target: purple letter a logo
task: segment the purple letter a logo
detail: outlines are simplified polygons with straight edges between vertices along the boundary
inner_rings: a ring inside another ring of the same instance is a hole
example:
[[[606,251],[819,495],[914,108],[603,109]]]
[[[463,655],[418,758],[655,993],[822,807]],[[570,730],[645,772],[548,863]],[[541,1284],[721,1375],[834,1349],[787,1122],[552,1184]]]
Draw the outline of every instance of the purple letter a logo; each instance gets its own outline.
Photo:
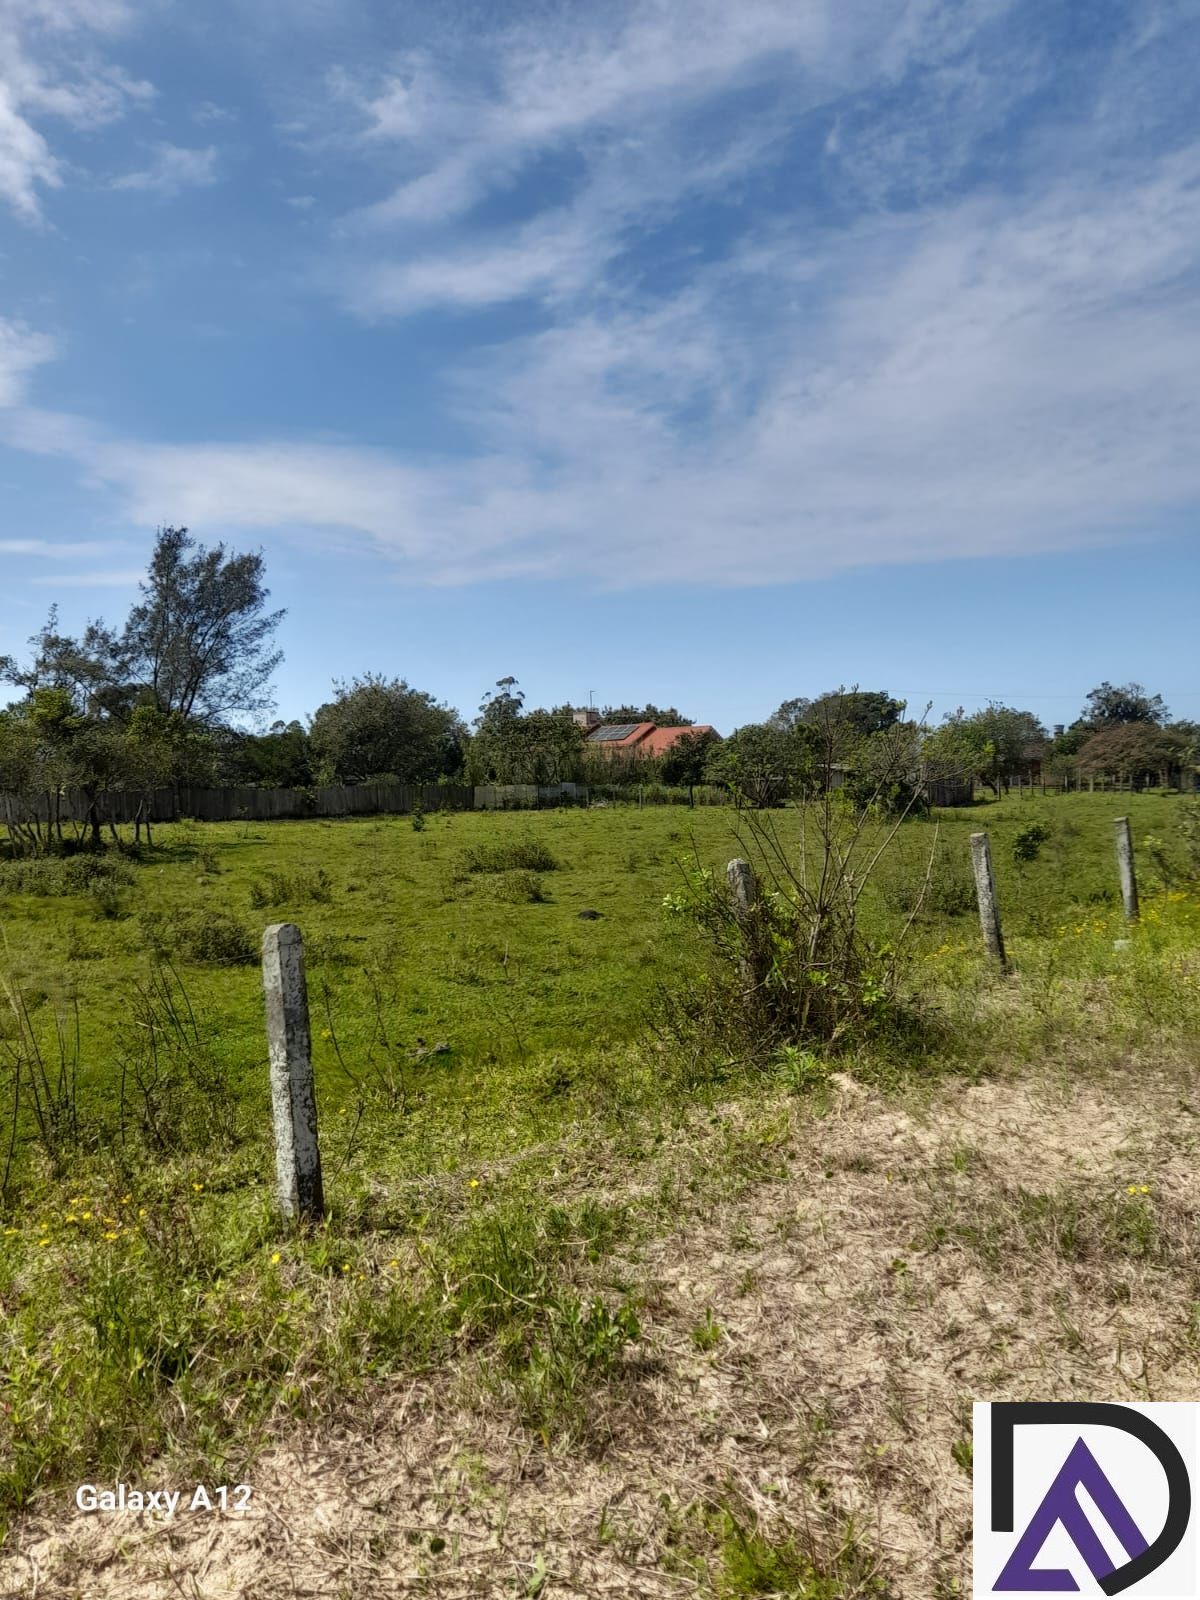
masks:
[[[1078,1439],[1028,1525],[993,1588],[997,1591],[1041,1592],[1078,1591],[1078,1584],[1066,1569],[1034,1569],[1032,1565],[1056,1523],[1062,1525],[1099,1583],[1115,1568],[1076,1497],[1078,1487],[1085,1488],[1130,1558],[1142,1555],[1149,1546],[1084,1441]]]
[[[991,1406],[991,1531],[1014,1531],[1014,1431],[1017,1426],[1065,1425],[1113,1427],[1136,1438],[1157,1460],[1166,1475],[1168,1493],[1166,1521],[1152,1544],[1147,1541],[1082,1438],[1078,1439],[1017,1543],[992,1592],[1078,1592],[1078,1585],[1069,1570],[1032,1567],[1054,1527],[1060,1524],[1075,1545],[1103,1592],[1110,1597],[1132,1587],[1164,1563],[1181,1542],[1191,1516],[1191,1487],[1185,1462],[1171,1438],[1142,1412],[1113,1402],[1006,1402]],[[1075,1496],[1083,1487],[1130,1558],[1115,1567]]]

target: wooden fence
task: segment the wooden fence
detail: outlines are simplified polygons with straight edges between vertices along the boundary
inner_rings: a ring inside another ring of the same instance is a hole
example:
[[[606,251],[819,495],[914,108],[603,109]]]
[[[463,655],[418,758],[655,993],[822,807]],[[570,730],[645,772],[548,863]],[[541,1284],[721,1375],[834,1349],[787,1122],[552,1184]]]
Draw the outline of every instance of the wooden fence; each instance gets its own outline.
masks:
[[[587,789],[574,784],[489,786],[372,784],[310,788],[198,787],[185,785],[142,791],[107,791],[96,796],[96,817],[101,824],[131,824],[137,820],[159,823],[191,818],[203,821],[267,820],[413,812],[418,806],[425,810],[535,808],[587,802]],[[56,818],[67,824],[87,821],[90,812],[86,796],[75,788],[41,795],[31,802],[0,794],[0,820],[33,815],[43,824]]]

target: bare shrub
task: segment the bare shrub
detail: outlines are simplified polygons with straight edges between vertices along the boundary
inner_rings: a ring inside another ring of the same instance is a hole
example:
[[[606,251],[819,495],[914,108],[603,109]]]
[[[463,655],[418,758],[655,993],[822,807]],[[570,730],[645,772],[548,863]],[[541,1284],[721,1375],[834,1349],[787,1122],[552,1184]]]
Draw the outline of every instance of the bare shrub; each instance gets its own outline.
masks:
[[[235,1102],[214,1049],[215,1039],[195,1011],[181,978],[168,963],[154,965],[145,979],[134,986],[129,1003],[130,1020],[119,1040],[120,1062],[119,1126],[123,1147],[132,1133],[153,1152],[206,1149],[214,1144],[229,1145],[236,1136]]]

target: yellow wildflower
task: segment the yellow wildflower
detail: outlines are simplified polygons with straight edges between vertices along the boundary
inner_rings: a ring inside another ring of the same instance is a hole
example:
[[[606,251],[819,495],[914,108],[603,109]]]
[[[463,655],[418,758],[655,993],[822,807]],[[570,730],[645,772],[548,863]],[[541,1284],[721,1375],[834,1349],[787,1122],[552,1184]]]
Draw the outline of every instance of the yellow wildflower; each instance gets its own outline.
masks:
[[[277,1251],[271,1255],[271,1264],[275,1265],[279,1263],[281,1259],[281,1253]]]
[[[203,1191],[204,1187],[203,1183],[193,1182],[192,1187],[195,1192],[199,1193]]]

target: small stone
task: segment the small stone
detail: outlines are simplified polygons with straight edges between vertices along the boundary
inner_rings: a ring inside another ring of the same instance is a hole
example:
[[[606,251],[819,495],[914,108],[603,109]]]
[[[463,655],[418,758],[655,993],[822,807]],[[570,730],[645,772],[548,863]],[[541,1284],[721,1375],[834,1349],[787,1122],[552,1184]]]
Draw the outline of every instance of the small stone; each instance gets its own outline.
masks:
[[[602,914],[595,910],[590,908],[581,910],[578,914],[580,920],[599,920]]]

